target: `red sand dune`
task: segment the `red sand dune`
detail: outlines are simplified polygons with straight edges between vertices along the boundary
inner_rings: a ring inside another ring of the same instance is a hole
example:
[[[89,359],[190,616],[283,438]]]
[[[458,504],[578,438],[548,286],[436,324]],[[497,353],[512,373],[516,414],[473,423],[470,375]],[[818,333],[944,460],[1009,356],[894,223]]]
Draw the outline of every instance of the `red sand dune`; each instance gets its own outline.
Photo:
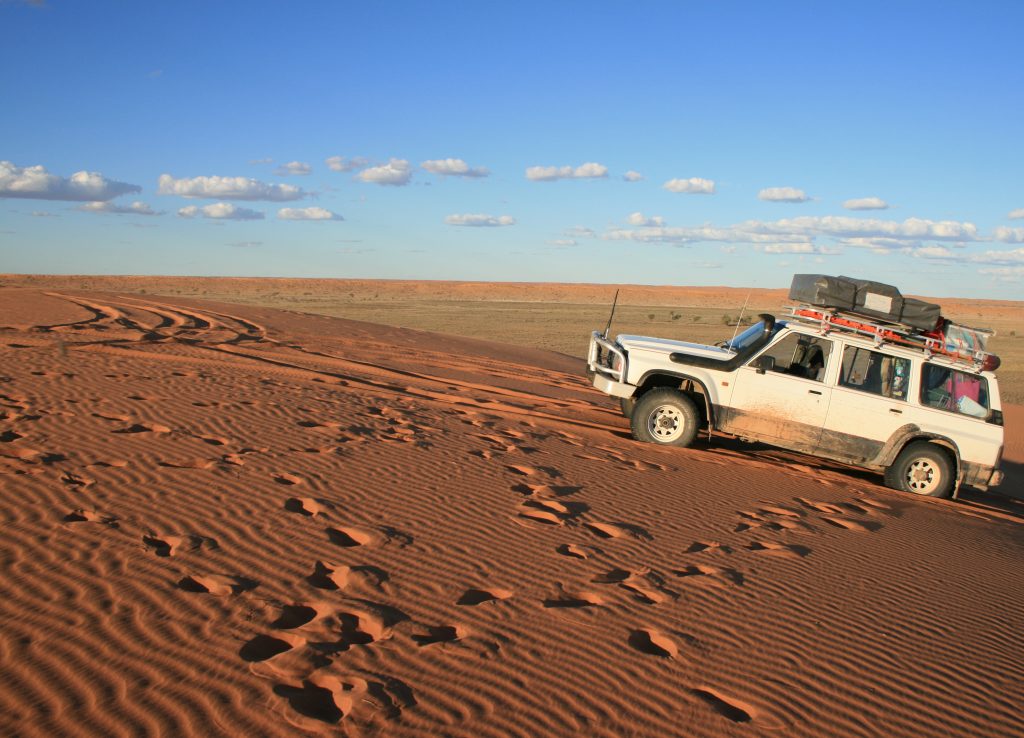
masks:
[[[629,441],[625,419],[581,378],[581,362],[551,353],[328,318],[170,298],[0,290],[0,558],[0,733],[14,735],[295,735],[297,730],[345,735],[586,736],[1020,736],[1024,685],[1022,502],[975,492],[959,502],[920,500],[883,489],[874,475],[725,439],[684,450],[665,450]],[[1009,487],[1022,484],[1022,408],[1007,409]]]

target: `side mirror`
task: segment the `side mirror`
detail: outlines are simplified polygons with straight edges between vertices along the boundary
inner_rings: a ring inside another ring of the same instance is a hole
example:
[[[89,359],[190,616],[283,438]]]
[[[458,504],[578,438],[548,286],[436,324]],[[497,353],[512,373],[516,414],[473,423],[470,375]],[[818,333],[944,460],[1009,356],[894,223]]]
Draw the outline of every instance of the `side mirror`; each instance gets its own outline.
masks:
[[[764,374],[768,371],[775,371],[775,357],[768,355],[763,355],[754,360],[752,365],[756,370],[758,374]]]

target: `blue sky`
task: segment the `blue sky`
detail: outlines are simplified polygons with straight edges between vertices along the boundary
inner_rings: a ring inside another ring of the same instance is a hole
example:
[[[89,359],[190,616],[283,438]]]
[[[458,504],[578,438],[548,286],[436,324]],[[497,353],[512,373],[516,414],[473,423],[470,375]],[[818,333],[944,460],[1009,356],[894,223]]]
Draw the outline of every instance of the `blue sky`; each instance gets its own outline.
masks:
[[[839,273],[895,283],[908,293],[1021,299],[1024,294],[1024,58],[1019,41],[1024,2],[999,2],[477,2],[93,2],[0,0],[0,93],[0,272],[99,273],[461,279],[786,287],[793,272]]]

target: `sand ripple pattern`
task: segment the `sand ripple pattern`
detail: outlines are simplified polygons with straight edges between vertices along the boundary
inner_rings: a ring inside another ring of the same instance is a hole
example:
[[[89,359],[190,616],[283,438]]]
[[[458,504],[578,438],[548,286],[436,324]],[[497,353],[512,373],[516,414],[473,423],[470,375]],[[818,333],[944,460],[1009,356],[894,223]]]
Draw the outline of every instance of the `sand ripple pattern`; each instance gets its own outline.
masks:
[[[1021,735],[1024,650],[1018,631],[1024,610],[1019,520],[966,517],[955,505],[903,498],[883,490],[871,479],[799,457],[733,446],[667,451],[630,442],[623,419],[555,356],[545,368],[495,356],[481,345],[344,321],[143,295],[51,294],[41,299],[37,325],[0,328],[0,733],[15,735],[345,735],[444,736]]]

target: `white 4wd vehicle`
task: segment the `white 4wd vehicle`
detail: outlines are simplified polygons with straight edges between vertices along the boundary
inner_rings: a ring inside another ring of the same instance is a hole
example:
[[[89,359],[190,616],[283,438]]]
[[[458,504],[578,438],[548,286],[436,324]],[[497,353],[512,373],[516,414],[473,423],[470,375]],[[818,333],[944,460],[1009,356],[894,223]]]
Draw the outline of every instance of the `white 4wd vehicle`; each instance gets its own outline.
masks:
[[[714,346],[632,335],[619,335],[614,342],[596,330],[591,337],[587,372],[596,388],[619,399],[636,440],[666,445],[689,446],[703,427],[739,437],[884,472],[886,485],[918,495],[954,497],[962,484],[982,489],[999,484],[1003,475],[998,471],[1003,445],[1002,415],[996,376],[976,363],[881,339],[870,328],[852,329],[829,320],[837,314],[829,311],[819,320],[808,319],[796,308],[792,318],[780,321],[769,315],[733,339]]]

